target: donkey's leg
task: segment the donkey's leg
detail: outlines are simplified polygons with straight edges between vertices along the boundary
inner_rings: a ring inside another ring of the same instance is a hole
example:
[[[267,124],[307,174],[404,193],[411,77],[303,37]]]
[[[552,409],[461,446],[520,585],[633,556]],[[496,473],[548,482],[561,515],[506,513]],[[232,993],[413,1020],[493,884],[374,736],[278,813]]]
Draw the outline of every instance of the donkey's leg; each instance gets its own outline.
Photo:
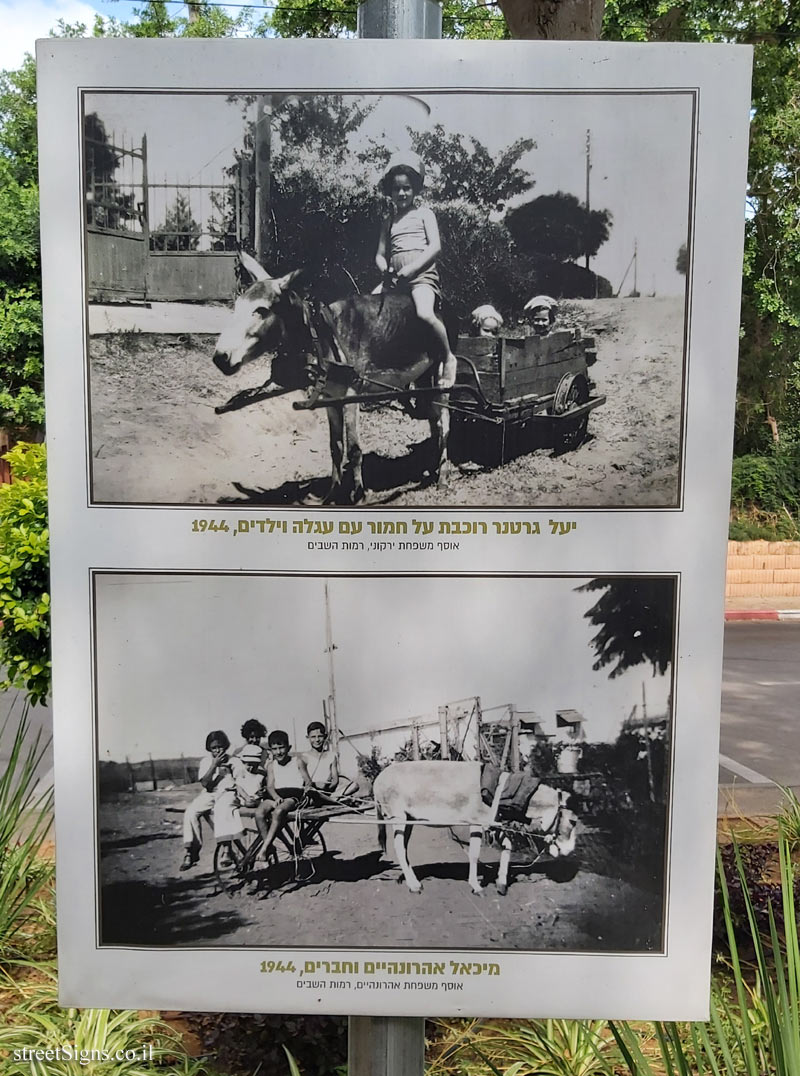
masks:
[[[345,416],[345,430],[347,450],[348,464],[352,470],[353,480],[352,500],[356,504],[365,498],[362,469],[362,453],[359,436],[359,405],[351,405],[344,408]]]
[[[326,504],[336,501],[342,487],[343,472],[345,453],[345,425],[344,408],[340,406],[332,406],[328,409],[328,415],[330,442],[330,448],[332,464],[331,486],[324,500]]]
[[[435,475],[438,487],[443,488],[448,484],[449,476],[449,464],[447,454],[447,448],[450,425],[450,413],[446,403],[447,398],[436,396],[431,404],[430,425],[432,442],[434,450],[434,457],[432,475]]]
[[[479,858],[482,842],[482,829],[475,827],[470,827],[469,854],[469,884],[474,893],[479,893],[483,890],[478,875]]]
[[[394,827],[394,846],[396,859],[402,870],[407,886],[412,893],[418,893],[422,891],[422,885],[408,862],[407,849],[411,829],[410,825],[399,825]]]
[[[497,891],[500,895],[506,895],[508,886],[508,876],[511,853],[511,842],[507,835],[502,840],[502,848],[496,885]]]

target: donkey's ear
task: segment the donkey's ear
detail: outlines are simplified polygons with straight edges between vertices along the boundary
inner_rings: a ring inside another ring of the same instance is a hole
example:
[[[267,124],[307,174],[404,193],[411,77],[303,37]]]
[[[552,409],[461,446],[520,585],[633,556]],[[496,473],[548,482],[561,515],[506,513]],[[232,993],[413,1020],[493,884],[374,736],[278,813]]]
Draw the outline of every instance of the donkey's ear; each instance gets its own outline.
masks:
[[[239,248],[238,253],[239,260],[242,266],[246,271],[255,281],[272,279],[266,271],[256,259],[249,254],[244,249]]]
[[[274,284],[278,292],[282,294],[291,288],[296,286],[301,281],[303,274],[303,269],[298,269],[288,273],[284,276],[274,280]]]

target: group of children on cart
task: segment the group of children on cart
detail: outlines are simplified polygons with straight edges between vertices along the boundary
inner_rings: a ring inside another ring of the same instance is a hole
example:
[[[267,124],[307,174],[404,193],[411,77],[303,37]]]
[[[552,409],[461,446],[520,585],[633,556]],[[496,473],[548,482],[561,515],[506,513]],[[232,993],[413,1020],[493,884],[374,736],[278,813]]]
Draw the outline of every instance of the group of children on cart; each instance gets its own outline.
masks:
[[[285,731],[276,728],[268,735],[266,749],[261,745],[267,729],[258,719],[250,719],[240,728],[244,743],[231,753],[229,738],[223,730],[213,730],[205,739],[206,754],[200,761],[197,778],[203,789],[184,811],[183,833],[184,857],[179,870],[187,871],[198,863],[203,840],[202,821],[212,822],[215,841],[224,845],[221,855],[225,858],[229,842],[241,837],[243,832],[241,808],[251,811],[262,843],[256,860],[267,861],[275,838],[292,813],[302,804],[308,806],[342,802],[358,790],[357,782],[341,780],[335,752],[326,745],[326,729],[321,721],[312,721],[307,728],[310,750],[303,753],[292,753],[289,738]]]

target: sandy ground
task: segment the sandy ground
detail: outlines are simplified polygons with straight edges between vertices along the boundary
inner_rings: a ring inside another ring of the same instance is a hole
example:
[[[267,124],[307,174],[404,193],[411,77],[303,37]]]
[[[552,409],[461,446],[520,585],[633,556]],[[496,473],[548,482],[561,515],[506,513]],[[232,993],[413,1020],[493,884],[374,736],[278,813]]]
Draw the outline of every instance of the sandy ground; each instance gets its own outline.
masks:
[[[212,871],[212,849],[208,841],[197,868],[181,874],[178,869],[182,857],[181,814],[166,809],[187,804],[193,789],[127,795],[100,805],[102,916],[102,940],[104,944],[263,946],[415,947],[557,951],[646,951],[660,948],[661,896],[654,882],[637,877],[635,864],[615,863],[605,850],[602,836],[581,830],[577,858],[560,872],[537,867],[517,873],[505,897],[498,896],[493,884],[476,896],[467,885],[467,852],[446,830],[417,827],[410,841],[410,859],[424,885],[422,894],[411,895],[391,860],[379,857],[375,826],[327,822],[328,854],[315,862],[316,875],[304,884],[295,883],[287,864],[260,873],[261,892],[229,895],[220,890]],[[493,849],[483,849],[484,882],[493,881],[498,857]]]
[[[91,337],[90,362],[91,443],[94,499],[101,502],[183,504],[296,504],[325,493],[331,466],[325,413],[293,411],[294,394],[217,416],[213,409],[241,390],[264,382],[264,372],[256,361],[235,378],[225,378],[211,363],[214,337],[116,333]],[[545,446],[495,468],[483,468],[468,462],[453,469],[447,489],[423,486],[428,463],[428,422],[409,419],[397,406],[363,411],[361,440],[365,455],[364,474],[371,504],[453,506],[529,505],[536,508],[674,505],[679,498],[683,304],[679,298],[638,298],[571,302],[565,305],[564,324],[578,324],[597,339],[598,360],[592,371],[597,393],[607,395],[607,403],[590,414],[588,439],[577,449],[557,457]]]

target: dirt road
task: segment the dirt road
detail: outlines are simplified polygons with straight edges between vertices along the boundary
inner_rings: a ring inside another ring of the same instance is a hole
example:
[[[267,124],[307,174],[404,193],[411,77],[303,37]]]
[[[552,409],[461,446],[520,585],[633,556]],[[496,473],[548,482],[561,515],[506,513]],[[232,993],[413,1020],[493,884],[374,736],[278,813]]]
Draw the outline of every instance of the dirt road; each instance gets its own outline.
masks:
[[[90,338],[91,444],[94,500],[113,503],[287,505],[325,494],[330,468],[327,424],[324,413],[293,411],[296,393],[217,416],[213,409],[240,390],[263,383],[264,373],[256,362],[235,379],[226,379],[211,363],[214,337],[118,333]],[[422,485],[429,458],[423,443],[429,435],[428,422],[409,419],[397,406],[362,412],[362,442],[368,503],[416,506],[640,507],[674,505],[678,502],[683,371],[683,303],[677,297],[572,301],[564,304],[563,324],[576,325],[597,338],[598,360],[591,373],[607,403],[589,416],[589,438],[577,449],[555,458],[546,447],[489,470],[468,463],[454,469],[445,491]]]
[[[328,854],[315,862],[315,876],[303,884],[294,883],[288,865],[261,872],[262,891],[252,896],[243,891],[231,897],[220,890],[213,875],[211,843],[206,843],[199,866],[183,874],[178,869],[182,856],[181,815],[174,810],[190,801],[192,789],[123,795],[100,806],[101,845],[102,943],[177,946],[398,947],[551,951],[649,951],[660,948],[662,895],[651,882],[636,876],[636,865],[617,863],[605,852],[602,835],[580,830],[578,861],[561,874],[540,868],[516,873],[506,896],[499,897],[492,883],[478,896],[468,887],[466,849],[453,839],[449,830],[417,827],[410,842],[410,857],[425,888],[419,896],[410,894],[392,860],[379,857],[375,826],[327,822]],[[492,882],[498,857],[490,848],[482,857],[485,882]]]

